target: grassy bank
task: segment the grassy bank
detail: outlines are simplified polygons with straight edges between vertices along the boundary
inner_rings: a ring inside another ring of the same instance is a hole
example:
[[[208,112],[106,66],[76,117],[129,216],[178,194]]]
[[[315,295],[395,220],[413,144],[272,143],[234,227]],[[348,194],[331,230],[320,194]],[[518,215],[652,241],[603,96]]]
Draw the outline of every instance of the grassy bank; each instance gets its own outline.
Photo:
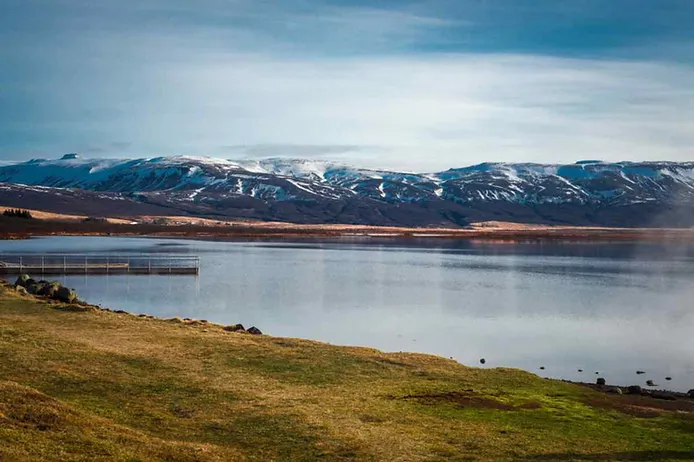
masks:
[[[520,370],[467,368],[444,358],[417,354],[386,354],[367,348],[338,347],[312,341],[226,332],[219,326],[201,322],[192,324],[154,319],[38,300],[3,287],[0,292],[0,460],[317,460],[694,460],[694,413],[670,410],[660,400],[603,394],[580,386],[540,378]]]

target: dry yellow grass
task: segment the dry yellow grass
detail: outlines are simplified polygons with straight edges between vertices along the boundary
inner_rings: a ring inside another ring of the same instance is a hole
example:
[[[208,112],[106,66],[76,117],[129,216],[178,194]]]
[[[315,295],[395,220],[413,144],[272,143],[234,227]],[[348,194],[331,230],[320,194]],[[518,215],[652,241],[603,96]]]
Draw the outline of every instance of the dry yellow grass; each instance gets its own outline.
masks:
[[[83,215],[76,215],[56,213],[32,209],[21,208],[24,210],[28,210],[34,219],[52,221],[82,221],[89,217]],[[118,224],[128,224],[132,222],[132,219],[116,218],[105,218],[109,223]],[[9,209],[16,209],[13,207],[6,207],[0,206],[0,215]]]
[[[0,299],[0,460],[387,460],[625,460],[681,460],[694,457],[694,420],[690,414],[659,411],[645,419],[633,416],[615,403],[593,407],[592,401],[605,396],[579,386],[543,379],[520,370],[470,368],[440,357],[407,353],[387,354],[368,348],[340,347],[312,341],[226,332],[220,326],[208,323],[189,324],[52,304],[17,294],[6,286]]]

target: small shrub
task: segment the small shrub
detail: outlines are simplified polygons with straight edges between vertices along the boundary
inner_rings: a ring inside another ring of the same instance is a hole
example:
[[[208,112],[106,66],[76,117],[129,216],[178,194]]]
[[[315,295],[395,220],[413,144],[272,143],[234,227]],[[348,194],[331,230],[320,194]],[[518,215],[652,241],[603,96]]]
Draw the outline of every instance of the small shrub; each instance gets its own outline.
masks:
[[[85,223],[100,223],[98,224],[108,223],[107,219],[103,217],[88,217],[82,220]]]
[[[7,209],[3,212],[3,216],[9,217],[13,217],[27,219],[32,219],[33,217],[29,211],[28,210],[18,209]]]

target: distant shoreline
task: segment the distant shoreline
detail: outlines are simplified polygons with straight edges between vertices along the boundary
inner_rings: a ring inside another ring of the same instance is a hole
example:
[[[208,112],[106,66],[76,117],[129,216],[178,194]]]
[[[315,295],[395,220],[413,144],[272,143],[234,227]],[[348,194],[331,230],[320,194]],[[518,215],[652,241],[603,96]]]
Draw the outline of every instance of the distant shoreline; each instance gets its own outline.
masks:
[[[0,239],[24,239],[36,236],[142,236],[176,238],[225,240],[252,239],[315,239],[346,238],[372,240],[387,239],[417,240],[424,239],[430,240],[447,239],[486,240],[499,242],[548,241],[694,241],[694,228],[623,228],[564,226],[492,221],[474,223],[464,227],[417,227],[377,226],[357,224],[307,224],[252,221],[186,216],[121,216],[96,218],[79,215],[69,215],[27,208],[33,219],[0,216]],[[0,206],[0,213],[8,208]]]
[[[0,240],[11,240],[42,236],[143,236],[167,238],[228,240],[251,239],[347,239],[370,240],[396,239],[401,240],[443,240],[458,239],[502,242],[549,241],[610,241],[635,242],[642,241],[665,242],[694,242],[694,229],[615,228],[559,227],[514,224],[510,227],[497,226],[489,227],[475,225],[465,228],[399,228],[353,225],[307,225],[268,223],[233,223],[215,226],[188,224],[162,224],[86,223],[67,221],[7,219],[0,221]]]

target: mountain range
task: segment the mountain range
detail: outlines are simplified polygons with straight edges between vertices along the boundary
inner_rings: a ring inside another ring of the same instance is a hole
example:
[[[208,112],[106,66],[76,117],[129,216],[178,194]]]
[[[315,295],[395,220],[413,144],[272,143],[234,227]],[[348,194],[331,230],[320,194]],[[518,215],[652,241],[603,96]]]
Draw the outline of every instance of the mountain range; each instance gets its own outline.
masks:
[[[493,220],[545,224],[610,226],[694,226],[694,162],[622,162],[580,161],[573,164],[487,163],[430,173],[414,173],[356,168],[342,163],[318,160],[274,158],[257,160],[230,160],[190,156],[180,156],[132,159],[83,159],[75,154],[67,154],[58,160],[35,159],[25,162],[0,165],[0,205],[95,215],[192,215],[208,217],[271,220],[301,223],[341,223],[413,226],[464,226],[472,222]]]

